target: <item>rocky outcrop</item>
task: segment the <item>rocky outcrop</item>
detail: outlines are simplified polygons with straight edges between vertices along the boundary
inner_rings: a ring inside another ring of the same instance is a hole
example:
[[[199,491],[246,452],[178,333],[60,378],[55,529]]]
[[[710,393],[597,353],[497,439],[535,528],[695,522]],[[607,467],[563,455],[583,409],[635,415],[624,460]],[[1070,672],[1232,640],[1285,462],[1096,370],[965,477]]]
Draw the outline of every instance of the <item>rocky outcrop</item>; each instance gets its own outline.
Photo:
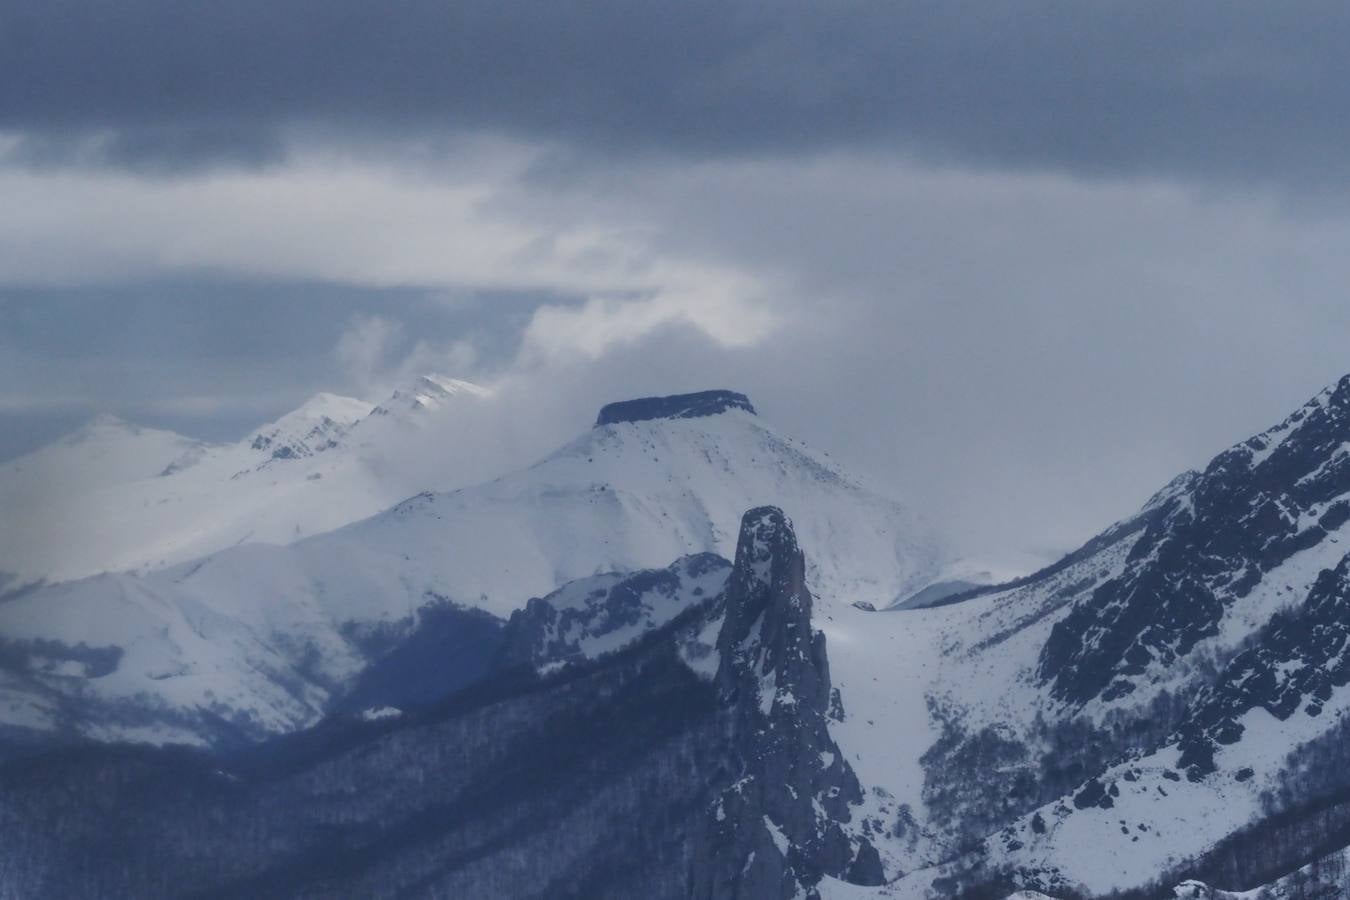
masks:
[[[726,592],[725,618],[717,643],[721,659],[715,682],[720,700],[728,712],[739,777],[717,797],[711,815],[709,849],[699,865],[695,897],[797,897],[827,874],[859,884],[879,884],[884,880],[879,856],[867,838],[849,833],[850,807],[863,799],[859,781],[828,733],[831,687],[824,635],[814,631],[811,622],[812,597],[805,586],[804,559],[789,521],[780,509],[765,507],[748,511],[743,518],[734,566]]]
[[[625,422],[635,422],[659,419],[697,418],[715,415],[734,409],[738,409],[754,414],[755,410],[746,395],[726,390],[712,390],[700,392],[659,397],[642,398],[608,404],[601,408],[595,427]]]
[[[593,659],[619,650],[678,617],[708,604],[721,594],[732,564],[713,553],[700,553],[683,557],[667,568],[592,576],[569,584],[543,598],[531,598],[524,608],[513,613],[508,624],[501,664],[541,667],[564,662]]]
[[[1267,574],[1298,552],[1315,547],[1350,518],[1350,379],[1349,375],[1308,402],[1283,423],[1218,455],[1199,476],[1168,496],[1133,547],[1124,572],[1099,586],[1056,625],[1040,656],[1039,671],[1057,698],[1079,704],[1098,696],[1109,700],[1132,692],[1137,679],[1153,667],[1167,667],[1203,639],[1216,635],[1228,605],[1251,592]]]
[[[1260,707],[1283,722],[1299,712],[1310,717],[1320,715],[1333,690],[1350,682],[1350,554],[1333,569],[1324,570],[1300,607],[1278,614],[1254,636],[1249,647],[1228,663],[1215,685],[1203,694],[1181,732],[1181,764],[1197,776],[1213,771],[1217,747],[1238,742],[1245,731],[1240,720],[1249,710]]]

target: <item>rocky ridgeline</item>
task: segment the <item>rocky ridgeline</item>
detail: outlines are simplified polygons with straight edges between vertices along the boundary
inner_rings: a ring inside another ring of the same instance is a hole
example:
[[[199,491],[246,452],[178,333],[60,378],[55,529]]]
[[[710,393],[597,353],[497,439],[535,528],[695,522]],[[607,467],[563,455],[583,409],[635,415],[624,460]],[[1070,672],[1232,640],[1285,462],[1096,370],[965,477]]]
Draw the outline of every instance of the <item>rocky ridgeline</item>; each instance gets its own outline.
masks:
[[[1102,584],[1055,627],[1040,656],[1039,673],[1059,699],[1079,704],[1098,696],[1108,700],[1133,692],[1136,678],[1155,666],[1167,666],[1188,653],[1199,640],[1215,635],[1228,604],[1250,593],[1266,574],[1300,551],[1313,548],[1350,518],[1350,380],[1349,376],[1311,400],[1277,427],[1220,453],[1184,490],[1168,499],[1165,513],[1154,518],[1134,546],[1123,574]]]

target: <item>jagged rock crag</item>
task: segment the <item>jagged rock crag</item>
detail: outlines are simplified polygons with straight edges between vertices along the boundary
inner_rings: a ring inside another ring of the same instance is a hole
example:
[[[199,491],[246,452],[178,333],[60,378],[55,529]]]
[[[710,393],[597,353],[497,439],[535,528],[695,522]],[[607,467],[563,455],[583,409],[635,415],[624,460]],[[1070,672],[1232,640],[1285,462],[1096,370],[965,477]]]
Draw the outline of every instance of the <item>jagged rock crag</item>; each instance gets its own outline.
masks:
[[[727,710],[739,764],[739,778],[716,799],[708,856],[701,865],[697,897],[794,897],[827,874],[862,884],[879,884],[884,880],[878,853],[866,838],[846,834],[851,805],[863,799],[858,780],[827,731],[831,687],[824,635],[813,630],[811,620],[812,599],[805,586],[804,558],[787,517],[778,508],[764,507],[745,513],[725,602],[725,620],[717,641],[721,662],[716,681],[719,699]]]

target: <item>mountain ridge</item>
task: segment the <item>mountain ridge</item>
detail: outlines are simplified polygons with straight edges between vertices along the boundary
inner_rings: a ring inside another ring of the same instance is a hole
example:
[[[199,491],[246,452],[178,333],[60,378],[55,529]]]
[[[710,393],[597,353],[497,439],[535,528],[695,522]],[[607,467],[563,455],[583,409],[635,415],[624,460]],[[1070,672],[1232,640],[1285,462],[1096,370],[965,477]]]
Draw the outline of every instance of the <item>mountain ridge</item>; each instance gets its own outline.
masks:
[[[0,702],[0,722],[19,720],[50,727],[67,718],[60,698],[78,697],[83,708],[101,710],[97,734],[147,740],[212,740],[217,728],[206,721],[223,718],[252,739],[309,725],[392,643],[409,638],[432,608],[477,609],[503,620],[533,597],[544,597],[564,584],[601,573],[659,569],[690,553],[731,555],[743,511],[774,497],[797,511],[797,527],[817,550],[807,578],[828,606],[864,599],[882,606],[939,570],[943,551],[936,537],[906,507],[866,490],[828,459],[779,434],[757,417],[738,407],[712,416],[621,422],[590,430],[533,465],[473,488],[413,496],[372,517],[283,546],[247,543],[146,574],[122,573],[38,588],[0,607],[0,630],[16,645],[10,703]],[[78,666],[80,645],[125,649],[115,669],[94,679]],[[53,648],[45,657],[28,650],[42,640]]]

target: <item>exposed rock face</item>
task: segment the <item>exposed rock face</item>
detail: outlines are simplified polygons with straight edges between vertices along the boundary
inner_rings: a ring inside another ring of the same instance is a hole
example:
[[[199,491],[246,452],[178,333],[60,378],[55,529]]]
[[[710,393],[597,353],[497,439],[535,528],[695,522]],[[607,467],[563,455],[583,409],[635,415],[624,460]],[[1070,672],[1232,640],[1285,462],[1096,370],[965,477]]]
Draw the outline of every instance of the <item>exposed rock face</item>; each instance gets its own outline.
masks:
[[[726,390],[713,390],[700,392],[659,397],[642,398],[608,404],[601,408],[595,427],[625,422],[636,422],[657,419],[695,418],[716,415],[732,409],[741,409],[754,415],[755,411],[746,395]]]
[[[539,667],[558,662],[592,659],[618,650],[678,617],[710,602],[722,593],[732,564],[713,553],[700,553],[681,558],[666,569],[599,575],[568,584],[544,598],[531,598],[524,608],[513,613],[508,624],[502,663],[509,666],[524,664]]]
[[[740,777],[716,799],[708,858],[701,862],[696,897],[794,898],[828,874],[858,883],[879,884],[883,879],[878,853],[865,838],[847,834],[851,806],[863,799],[859,782],[827,731],[831,689],[824,635],[814,632],[811,623],[812,599],[804,584],[804,560],[787,517],[778,508],[762,507],[744,514],[734,566],[726,593],[724,624],[717,640],[721,663],[715,680],[720,700],[729,710]]]
[[[1213,754],[1218,745],[1237,743],[1245,730],[1239,719],[1248,711],[1260,706],[1283,722],[1302,710],[1305,715],[1318,716],[1336,688],[1350,683],[1350,554],[1335,568],[1323,571],[1302,604],[1292,611],[1279,613],[1253,638],[1253,646],[1235,657],[1227,666],[1215,686],[1196,702],[1194,713],[1181,730],[1181,766],[1190,767],[1195,776],[1214,770]]]
[[[321,393],[312,397],[301,406],[276,421],[262,427],[253,435],[249,445],[251,449],[266,454],[268,460],[281,460],[306,458],[337,447],[356,424],[372,411],[370,404],[353,398]],[[201,455],[189,453],[173,463],[161,474],[168,474],[195,464]]]
[[[306,433],[296,436],[287,436],[279,434],[277,429],[256,434],[250,446],[253,450],[270,451],[270,459],[291,459],[304,458],[337,446],[340,439],[351,427],[324,417]]]
[[[1313,548],[1350,517],[1350,380],[1349,376],[1311,400],[1281,424],[1222,453],[1183,489],[1167,498],[1165,513],[1154,518],[1132,550],[1123,574],[1101,585],[1056,626],[1041,655],[1039,671],[1059,699],[1081,703],[1099,695],[1108,700],[1133,691],[1135,678],[1154,666],[1165,666],[1189,652],[1199,640],[1215,635],[1227,605],[1251,592],[1266,574],[1300,551]]]

